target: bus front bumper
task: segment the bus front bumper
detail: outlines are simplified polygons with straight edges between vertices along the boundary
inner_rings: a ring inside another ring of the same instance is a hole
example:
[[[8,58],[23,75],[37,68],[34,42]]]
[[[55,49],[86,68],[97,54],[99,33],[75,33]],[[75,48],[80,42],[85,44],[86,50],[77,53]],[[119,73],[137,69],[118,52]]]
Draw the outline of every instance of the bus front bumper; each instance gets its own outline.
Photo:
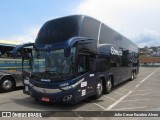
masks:
[[[34,86],[34,87],[29,86],[29,93],[31,96],[32,97],[39,100],[46,102],[59,102],[63,103],[76,104],[77,102],[77,97],[75,93],[75,90],[71,89],[72,90],[63,91],[59,89],[54,89],[42,88]]]

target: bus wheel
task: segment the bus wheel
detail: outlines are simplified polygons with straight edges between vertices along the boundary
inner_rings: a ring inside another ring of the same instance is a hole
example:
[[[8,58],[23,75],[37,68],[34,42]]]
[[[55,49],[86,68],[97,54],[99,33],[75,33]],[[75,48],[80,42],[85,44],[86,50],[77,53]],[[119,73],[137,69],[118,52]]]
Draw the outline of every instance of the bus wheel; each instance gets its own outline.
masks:
[[[104,93],[106,94],[110,93],[110,92],[112,88],[112,85],[111,78],[110,76],[106,82],[106,84],[104,88]]]
[[[1,79],[0,84],[0,90],[4,92],[8,92],[14,89],[15,87],[15,83],[12,78],[8,77],[5,77]]]
[[[136,72],[135,71],[134,74],[134,80],[137,76]]]
[[[134,80],[135,76],[135,74],[132,70],[131,76],[131,80]]]
[[[96,91],[95,96],[96,99],[100,98],[102,94],[103,90],[102,80],[98,80],[100,81],[97,81]]]

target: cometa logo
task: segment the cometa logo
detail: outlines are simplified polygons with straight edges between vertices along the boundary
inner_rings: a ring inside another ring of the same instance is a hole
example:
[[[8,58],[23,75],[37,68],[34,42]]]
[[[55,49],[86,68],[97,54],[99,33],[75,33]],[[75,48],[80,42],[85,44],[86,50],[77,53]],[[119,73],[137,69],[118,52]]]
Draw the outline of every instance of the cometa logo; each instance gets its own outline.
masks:
[[[46,82],[50,82],[50,79],[41,79],[41,81]]]
[[[121,50],[117,50],[113,47],[111,47],[111,54],[114,55],[122,56],[122,51]]]

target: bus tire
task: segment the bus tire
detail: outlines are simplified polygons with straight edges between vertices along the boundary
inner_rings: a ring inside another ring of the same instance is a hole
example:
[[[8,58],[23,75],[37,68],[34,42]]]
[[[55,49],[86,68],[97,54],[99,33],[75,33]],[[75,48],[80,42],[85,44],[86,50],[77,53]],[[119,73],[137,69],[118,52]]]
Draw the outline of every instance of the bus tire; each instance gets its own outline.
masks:
[[[131,79],[130,77],[131,81],[134,80],[135,76],[135,74],[133,70],[131,73]]]
[[[104,89],[104,91],[102,91],[106,94],[109,94],[111,92],[112,86],[112,78],[110,76],[106,82]]]
[[[137,74],[135,70],[134,73],[134,80],[137,76]]]
[[[96,94],[95,92],[94,98],[97,99],[101,97],[103,92],[103,88],[102,81],[101,79],[97,81],[96,90]]]
[[[0,82],[0,90],[3,92],[9,92],[13,90],[16,86],[14,80],[10,77],[3,77]]]

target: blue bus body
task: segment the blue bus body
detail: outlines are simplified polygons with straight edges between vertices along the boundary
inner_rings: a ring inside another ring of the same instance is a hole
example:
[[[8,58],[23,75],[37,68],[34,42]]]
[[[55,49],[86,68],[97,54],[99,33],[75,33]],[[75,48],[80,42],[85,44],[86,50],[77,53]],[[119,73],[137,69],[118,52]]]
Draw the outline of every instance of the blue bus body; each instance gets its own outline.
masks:
[[[23,69],[23,81],[25,88],[23,93],[28,94],[34,98],[42,101],[51,102],[60,102],[72,104],[75,104],[84,99],[91,96],[98,98],[104,93],[109,93],[112,87],[120,83],[129,79],[134,79],[139,71],[138,46],[129,40],[101,22],[97,20],[87,16],[81,15],[72,15],[74,16],[69,16],[52,20],[45,23],[40,30],[38,35],[34,43],[25,44],[14,49],[13,53],[16,57],[16,52],[20,49],[27,46],[33,46],[33,50],[31,54],[27,54],[27,51],[25,56],[29,56],[23,58],[23,62],[28,61],[30,68],[27,70]]]

